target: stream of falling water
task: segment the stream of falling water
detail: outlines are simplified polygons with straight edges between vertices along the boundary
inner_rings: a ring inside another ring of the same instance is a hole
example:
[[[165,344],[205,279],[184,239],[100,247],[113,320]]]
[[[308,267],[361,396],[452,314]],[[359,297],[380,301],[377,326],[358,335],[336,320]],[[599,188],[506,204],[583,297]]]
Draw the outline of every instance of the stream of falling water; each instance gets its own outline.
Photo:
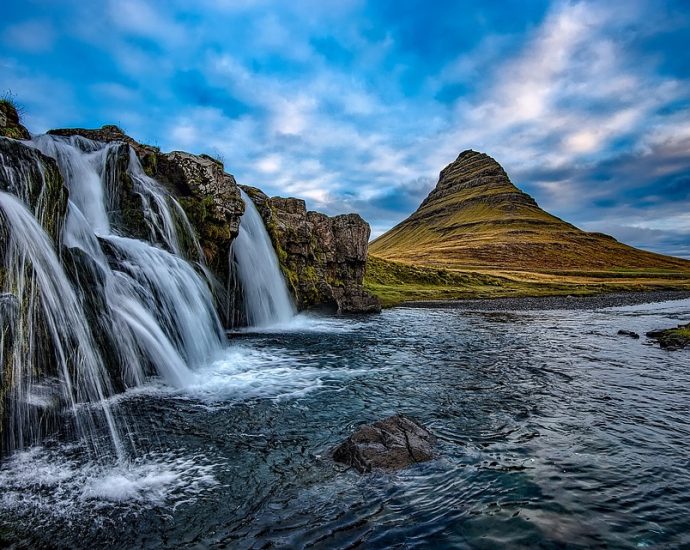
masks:
[[[246,207],[240,223],[239,233],[232,246],[232,257],[242,290],[248,325],[254,327],[266,327],[288,323],[295,317],[296,310],[289,292],[270,238],[259,212],[251,199],[244,191],[240,191]]]

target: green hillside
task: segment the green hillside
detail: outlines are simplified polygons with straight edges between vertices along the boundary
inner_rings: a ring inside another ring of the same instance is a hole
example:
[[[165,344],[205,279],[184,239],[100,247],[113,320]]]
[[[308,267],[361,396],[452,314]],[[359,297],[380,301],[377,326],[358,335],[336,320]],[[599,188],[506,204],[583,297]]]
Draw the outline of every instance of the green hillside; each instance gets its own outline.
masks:
[[[381,293],[384,286],[390,291],[397,284],[381,281],[382,261],[394,262],[396,273],[405,268],[430,268],[451,274],[451,279],[460,275],[496,278],[491,295],[527,295],[599,292],[613,290],[644,290],[648,288],[690,288],[690,261],[640,250],[622,243],[607,235],[586,232],[542,210],[533,198],[516,187],[500,165],[488,155],[466,150],[441,172],[438,184],[412,215],[370,244],[371,265],[367,277],[370,288]],[[449,297],[472,297],[487,295],[484,285],[459,285],[441,282],[433,287]],[[418,278],[410,273],[406,278]]]

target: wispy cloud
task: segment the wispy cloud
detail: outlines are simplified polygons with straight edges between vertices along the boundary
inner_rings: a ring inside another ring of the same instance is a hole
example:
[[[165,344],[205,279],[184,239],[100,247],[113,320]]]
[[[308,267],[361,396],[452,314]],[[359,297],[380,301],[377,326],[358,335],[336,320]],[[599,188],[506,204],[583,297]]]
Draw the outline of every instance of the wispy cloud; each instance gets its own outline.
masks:
[[[56,126],[119,123],[136,138],[167,148],[218,154],[241,182],[262,187],[269,193],[305,196],[310,206],[334,213],[357,209],[372,223],[375,236],[408,215],[432,188],[439,170],[465,148],[483,149],[502,163],[517,182],[557,215],[657,250],[682,251],[690,223],[682,214],[690,199],[682,190],[690,165],[690,67],[684,52],[690,50],[690,19],[682,1],[630,0],[624,8],[590,0],[518,2],[514,0],[488,5],[460,2],[433,6],[417,0],[403,0],[395,7],[365,0],[296,2],[203,0],[195,4],[152,0],[93,3],[70,1],[44,5],[39,20],[30,8],[12,5],[0,27],[0,89],[11,89],[26,107],[28,124],[37,132]]]

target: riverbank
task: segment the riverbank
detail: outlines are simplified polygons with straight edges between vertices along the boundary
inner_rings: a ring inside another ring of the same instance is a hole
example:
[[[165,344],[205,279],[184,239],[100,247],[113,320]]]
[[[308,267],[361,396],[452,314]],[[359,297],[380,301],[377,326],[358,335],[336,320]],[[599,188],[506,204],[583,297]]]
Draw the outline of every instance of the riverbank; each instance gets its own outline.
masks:
[[[557,271],[543,272],[507,271],[480,269],[452,269],[441,267],[420,266],[391,261],[369,255],[367,262],[364,284],[367,290],[378,297],[383,307],[391,307],[418,302],[461,301],[545,298],[545,303],[570,297],[591,297],[596,301],[601,296],[610,296],[625,295],[641,297],[646,294],[652,296],[657,293],[690,292],[690,271],[626,270],[616,270],[588,272]]]
[[[446,308],[470,310],[506,311],[547,310],[586,310],[635,305],[686,299],[690,298],[690,291],[643,291],[641,292],[630,292],[612,293],[583,296],[571,296],[507,297],[486,299],[432,300],[421,300],[402,303],[399,307],[428,308]]]

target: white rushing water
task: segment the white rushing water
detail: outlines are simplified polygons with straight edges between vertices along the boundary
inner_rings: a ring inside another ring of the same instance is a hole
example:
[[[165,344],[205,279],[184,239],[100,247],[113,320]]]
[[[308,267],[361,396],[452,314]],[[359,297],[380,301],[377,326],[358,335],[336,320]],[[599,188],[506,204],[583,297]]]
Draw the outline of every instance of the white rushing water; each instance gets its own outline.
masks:
[[[16,315],[10,320],[12,335],[10,344],[0,346],[0,365],[11,364],[11,392],[13,405],[10,410],[11,420],[8,424],[10,448],[21,448],[38,443],[41,437],[39,419],[45,409],[49,409],[53,399],[60,397],[73,411],[77,432],[95,442],[93,408],[83,411],[76,406],[84,401],[101,403],[101,410],[118,456],[122,456],[122,447],[113,415],[104,399],[111,391],[108,377],[86,321],[82,307],[55,252],[53,243],[33,215],[19,199],[8,193],[0,192],[0,209],[6,234],[4,257],[5,274],[3,288],[4,295],[17,297]],[[59,383],[37,377],[36,366],[44,361],[45,345],[50,347]],[[42,342],[44,327],[50,342]]]
[[[46,200],[38,200],[32,213],[27,207],[35,173],[44,174],[41,162],[29,160],[17,168],[0,158],[6,183],[22,200],[4,192],[0,198],[4,232],[7,236],[2,308],[4,326],[12,326],[12,338],[3,330],[1,354],[9,347],[0,364],[12,363],[13,392],[8,449],[19,449],[40,442],[41,406],[54,411],[59,402],[73,410],[78,432],[92,443],[98,439],[92,432],[104,423],[93,417],[99,406],[81,406],[85,403],[100,405],[119,457],[123,454],[114,415],[105,403],[113,393],[112,380],[120,389],[143,384],[149,374],[156,374],[173,387],[184,387],[196,383],[192,370],[212,360],[226,342],[207,282],[189,262],[193,260],[206,275],[201,249],[183,210],[154,180],[145,174],[133,149],[122,143],[104,144],[76,136],[68,138],[44,135],[26,143],[56,160],[69,192],[68,210],[61,237],[67,257],[73,259],[76,281],[71,281],[56,252],[56,247],[39,223],[45,216]],[[121,236],[116,229],[120,195],[117,190],[123,178],[129,178],[134,193],[139,196],[150,242]],[[56,354],[57,372],[53,373],[45,364],[50,353]],[[44,343],[43,324],[51,339],[50,345]],[[19,321],[7,317],[16,309]]]
[[[234,268],[242,290],[248,324],[254,327],[266,327],[290,322],[297,313],[280,268],[278,260],[270,238],[259,212],[249,196],[241,189],[241,195],[247,207],[241,219],[239,233],[232,246],[232,255]]]
[[[120,431],[137,447],[112,397],[118,392],[145,384],[151,375],[157,375],[167,386],[191,391],[203,386],[209,365],[253,387],[245,372],[228,364],[227,343],[210,288],[218,289],[218,283],[205,265],[203,251],[181,206],[152,178],[145,173],[134,150],[125,143],[98,143],[79,136],[65,137],[42,135],[24,143],[55,159],[69,194],[65,219],[58,221],[60,209],[44,191],[48,189],[43,161],[29,154],[22,160],[0,158],[0,174],[11,193],[0,193],[0,226],[5,242],[5,273],[0,290],[0,365],[11,365],[12,389],[7,449],[18,450],[42,442],[45,415],[57,419],[61,410],[71,410],[77,432],[101,456],[113,454],[102,448],[102,434],[108,432],[117,457],[126,456]],[[274,327],[293,321],[296,311],[263,220],[250,198],[242,192],[247,207],[230,254],[249,326]],[[132,238],[123,217],[139,208],[139,223],[132,229],[147,240]],[[35,198],[37,176],[44,181],[39,198]],[[56,234],[54,243],[46,231]]]

